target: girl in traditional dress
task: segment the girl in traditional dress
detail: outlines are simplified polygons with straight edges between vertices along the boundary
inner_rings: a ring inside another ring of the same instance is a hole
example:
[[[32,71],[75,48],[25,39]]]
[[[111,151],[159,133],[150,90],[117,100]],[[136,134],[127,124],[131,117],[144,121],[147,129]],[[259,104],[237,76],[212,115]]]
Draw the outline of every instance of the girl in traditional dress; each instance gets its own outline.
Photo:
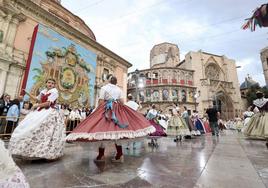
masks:
[[[149,133],[149,138],[151,138],[151,142],[147,144],[149,144],[149,145],[157,147],[158,146],[157,139],[158,138],[164,136],[166,136],[166,134],[163,128],[158,122],[157,117],[158,119],[158,113],[156,109],[156,105],[155,107],[154,103],[151,107],[151,108],[147,114],[146,117],[149,121],[151,124],[152,125],[155,127],[156,131],[150,134]]]
[[[250,106],[249,108],[248,106],[247,112],[246,110],[243,114],[244,118],[244,126],[247,126],[247,124],[251,118],[254,114],[255,113],[251,110],[252,108],[252,106]]]
[[[225,126],[226,121],[225,123],[222,119],[218,119],[218,123],[217,121],[219,129],[220,131],[224,131],[222,130],[226,129],[226,124]],[[235,129],[237,129],[236,126],[236,124],[234,125]],[[241,122],[241,117],[240,120]],[[236,121],[236,120],[235,119],[235,121]],[[240,126],[241,126],[241,125],[240,124]]]
[[[237,115],[235,119],[235,126],[238,132],[242,132],[241,131],[243,127],[242,119]]]
[[[210,133],[211,131],[211,130],[208,119],[205,117],[203,117],[203,124],[204,122],[205,131],[206,133]]]
[[[98,108],[88,117],[75,128],[72,133],[67,136],[67,141],[82,141],[86,142],[101,141],[101,145],[99,148],[99,153],[95,161],[96,162],[104,161],[104,155],[105,149],[103,140],[104,141],[116,140],[117,144],[115,144],[117,152],[115,157],[112,160],[112,162],[123,162],[123,157],[122,146],[118,143],[124,139],[134,139],[139,137],[143,137],[151,133],[155,132],[155,128],[146,120],[143,115],[124,105],[123,102],[123,97],[121,89],[117,85],[117,78],[113,76],[110,79],[110,83],[102,87],[100,91],[99,104]]]
[[[29,188],[29,185],[25,177],[22,172],[19,168],[15,163],[9,153],[7,149],[5,148],[4,143],[1,139],[0,142],[0,186],[2,188]]]
[[[247,137],[255,139],[266,139],[266,145],[268,149],[268,99],[264,97],[262,92],[258,91],[257,93],[256,91],[257,99],[253,101],[253,105],[252,108],[253,110],[256,106],[258,108],[259,112],[254,115],[249,121],[246,128],[245,129],[244,133]]]
[[[12,155],[18,156],[23,158],[32,160],[35,159],[42,159],[53,160],[57,159],[63,155],[63,151],[65,142],[65,129],[64,120],[60,113],[56,108],[56,101],[58,97],[58,91],[55,87],[55,79],[48,79],[46,82],[46,88],[40,92],[40,94],[36,97],[35,97],[28,93],[31,98],[37,99],[40,103],[35,104],[33,107],[34,111],[30,112],[19,124],[11,136],[9,144],[9,149]]]
[[[191,117],[190,117],[186,106],[184,106],[184,110],[182,114],[182,117],[186,123],[187,126],[191,134],[191,135],[198,136],[196,135],[200,135],[202,134],[198,131],[196,131],[193,125],[193,123]],[[192,137],[187,135],[186,138],[190,138]]]
[[[204,125],[202,121],[199,117],[198,112],[194,110],[193,113],[193,118],[194,122],[193,120],[194,126],[201,134],[205,134],[206,132],[205,127],[204,129]]]
[[[153,104],[151,108],[147,114],[146,117],[155,128],[156,130],[155,132],[150,134],[149,136],[166,136],[166,132],[165,134],[164,129],[160,124],[159,125],[157,121],[158,113],[156,109],[156,106]]]
[[[176,136],[174,140],[174,142],[181,141],[183,137],[183,136],[190,135],[191,135],[189,130],[183,118],[181,116],[180,118],[179,107],[175,104],[174,103],[171,113],[172,111],[172,115],[169,121],[167,132],[167,134],[172,136]]]
[[[165,115],[161,114],[160,114],[158,119],[158,123],[163,127],[165,133],[167,133],[168,124],[167,119],[168,119]]]

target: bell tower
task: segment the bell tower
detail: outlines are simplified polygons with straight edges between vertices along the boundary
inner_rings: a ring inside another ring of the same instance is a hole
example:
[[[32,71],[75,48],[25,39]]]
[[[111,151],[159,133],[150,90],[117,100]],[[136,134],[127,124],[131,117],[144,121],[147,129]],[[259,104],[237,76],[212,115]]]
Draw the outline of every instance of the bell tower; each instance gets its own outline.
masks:
[[[262,63],[263,71],[265,79],[266,85],[267,88],[268,86],[268,47],[267,47],[263,49],[262,49],[260,53],[260,55]]]

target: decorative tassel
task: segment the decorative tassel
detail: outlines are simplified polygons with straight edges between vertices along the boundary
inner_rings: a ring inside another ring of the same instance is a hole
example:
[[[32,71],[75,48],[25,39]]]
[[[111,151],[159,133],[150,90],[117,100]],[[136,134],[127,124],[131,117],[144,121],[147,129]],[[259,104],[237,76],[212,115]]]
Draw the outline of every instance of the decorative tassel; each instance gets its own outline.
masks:
[[[242,29],[245,30],[249,28],[250,26],[250,21],[247,21],[246,23],[242,25]]]
[[[244,30],[250,28],[251,31],[255,31],[256,27],[256,25],[260,27],[268,27],[268,24],[266,24],[268,21],[268,17],[266,9],[267,8],[267,4],[260,5],[262,6],[258,8],[253,11],[253,16],[245,20],[249,20],[243,25],[242,24],[242,29]]]
[[[118,127],[123,129],[128,127],[128,125],[126,124],[122,124],[120,123],[112,109],[112,105],[114,101],[115,100],[108,100],[106,103],[105,111],[105,115],[104,113],[106,119],[109,119],[108,112],[111,111],[112,111],[112,116],[111,118],[112,120]]]

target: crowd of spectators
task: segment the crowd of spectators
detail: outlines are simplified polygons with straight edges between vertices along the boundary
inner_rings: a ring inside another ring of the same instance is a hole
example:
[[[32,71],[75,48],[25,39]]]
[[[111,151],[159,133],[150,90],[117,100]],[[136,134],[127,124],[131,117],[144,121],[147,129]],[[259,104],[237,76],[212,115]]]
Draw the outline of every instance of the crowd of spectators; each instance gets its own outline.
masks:
[[[8,94],[3,94],[0,99],[0,135],[2,135],[11,134],[21,120],[30,112],[33,105],[30,101],[25,101],[23,96],[20,96],[11,100],[11,96]],[[80,122],[83,120],[92,113],[94,107],[87,108],[85,107],[71,107],[70,105],[66,104],[60,104],[56,107],[60,112],[64,118],[65,123],[66,127],[66,131],[72,131],[78,124]]]

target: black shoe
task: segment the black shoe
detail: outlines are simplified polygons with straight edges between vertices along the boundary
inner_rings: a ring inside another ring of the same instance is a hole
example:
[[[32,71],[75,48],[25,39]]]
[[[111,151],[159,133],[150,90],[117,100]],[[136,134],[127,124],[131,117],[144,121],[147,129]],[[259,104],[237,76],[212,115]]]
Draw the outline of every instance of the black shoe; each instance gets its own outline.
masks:
[[[268,148],[268,141],[266,144],[267,150]]]
[[[191,136],[189,135],[187,135],[183,138],[187,139],[191,139]]]

